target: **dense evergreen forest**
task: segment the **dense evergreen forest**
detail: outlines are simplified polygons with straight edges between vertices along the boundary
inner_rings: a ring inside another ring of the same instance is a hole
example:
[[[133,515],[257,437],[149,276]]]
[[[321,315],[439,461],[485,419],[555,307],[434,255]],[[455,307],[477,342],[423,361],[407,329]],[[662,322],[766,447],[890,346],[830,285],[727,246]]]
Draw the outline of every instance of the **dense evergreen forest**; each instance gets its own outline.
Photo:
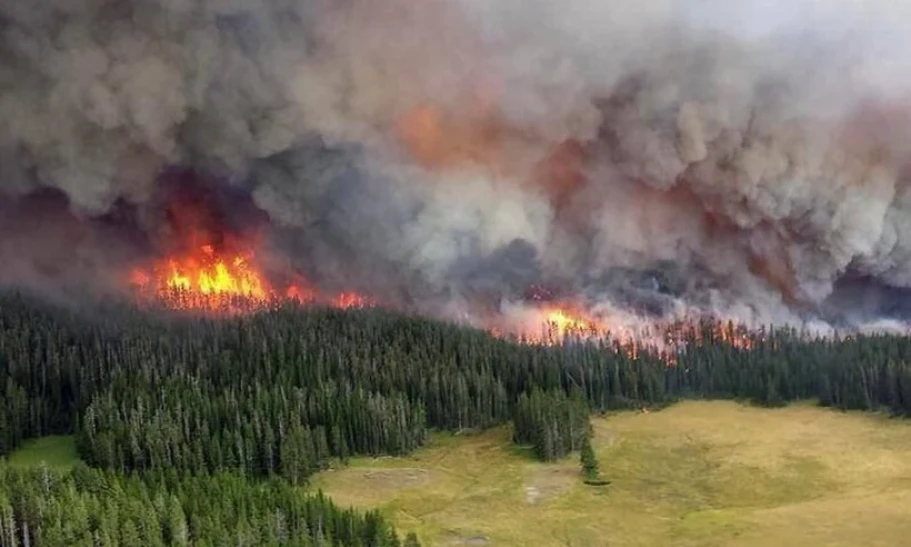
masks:
[[[576,387],[569,396],[561,390],[545,392],[535,387],[528,393],[521,394],[518,399],[513,419],[514,429],[514,441],[519,444],[531,446],[539,459],[548,460],[561,458],[579,449],[587,436],[589,428],[589,407],[581,391]]]
[[[305,308],[290,305],[228,319],[178,317],[113,305],[89,312],[58,308],[14,293],[0,298],[0,456],[14,450],[23,439],[51,434],[76,434],[80,454],[97,480],[136,493],[136,503],[154,504],[160,490],[187,514],[193,502],[184,481],[214,489],[227,471],[241,481],[271,477],[296,486],[334,460],[356,455],[405,454],[422,444],[429,429],[454,431],[515,421],[516,442],[530,444],[541,459],[557,458],[579,447],[584,438],[588,412],[664,405],[681,398],[737,398],[774,406],[795,399],[818,398],[822,404],[844,409],[885,409],[900,415],[911,413],[911,339],[885,335],[834,340],[809,338],[791,329],[771,329],[744,335],[735,325],[706,322],[681,328],[686,348],[670,362],[647,351],[632,352],[606,341],[569,340],[557,345],[528,344],[497,338],[481,331],[377,309],[347,310]],[[0,498],[0,513],[12,502],[20,540],[25,522],[33,529],[53,510],[21,495],[14,502]],[[55,500],[83,499],[88,511],[106,511],[76,476],[54,477]],[[353,544],[301,517],[301,544],[386,545],[364,537]],[[179,478],[165,482],[131,483],[117,477],[133,472],[156,477],[168,472]],[[374,529],[377,516],[348,516],[351,529]],[[210,528],[189,526],[195,544],[221,544],[201,531]],[[236,531],[258,526],[254,516],[242,525],[235,514],[222,528]],[[7,469],[1,480],[33,485],[45,479],[16,475]],[[256,487],[237,482],[237,496],[257,496]],[[739,337],[737,346],[724,341]]]
[[[362,515],[350,510],[341,510],[321,493],[306,497],[282,480],[261,483],[253,483],[235,475],[225,473],[202,477],[181,477],[175,472],[126,476],[92,469],[82,465],[64,474],[41,467],[25,471],[10,469],[0,461],[0,546],[31,545],[106,547],[118,545],[129,546],[200,545],[215,546],[238,545],[261,546],[286,545],[301,547],[370,547],[403,546],[402,542],[379,514],[372,512]],[[404,546],[415,545],[414,538],[407,538]]]

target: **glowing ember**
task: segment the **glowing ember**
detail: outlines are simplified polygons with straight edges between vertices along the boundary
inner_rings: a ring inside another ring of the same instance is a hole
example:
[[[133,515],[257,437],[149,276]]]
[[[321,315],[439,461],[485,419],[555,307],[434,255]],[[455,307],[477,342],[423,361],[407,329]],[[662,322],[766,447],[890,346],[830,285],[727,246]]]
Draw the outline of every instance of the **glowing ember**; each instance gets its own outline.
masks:
[[[352,292],[343,292],[332,300],[332,304],[334,307],[345,308],[358,308],[374,306],[376,303],[372,298]]]

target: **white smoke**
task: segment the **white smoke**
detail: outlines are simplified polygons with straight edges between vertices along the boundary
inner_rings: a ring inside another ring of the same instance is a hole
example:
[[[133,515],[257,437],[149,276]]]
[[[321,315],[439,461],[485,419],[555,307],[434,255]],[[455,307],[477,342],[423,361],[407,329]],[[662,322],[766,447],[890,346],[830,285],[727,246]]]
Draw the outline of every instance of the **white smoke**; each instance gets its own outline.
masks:
[[[0,192],[19,196],[44,185],[64,190],[77,213],[106,213],[117,199],[144,204],[167,165],[190,166],[249,187],[257,204],[315,249],[340,249],[393,266],[404,278],[459,293],[462,274],[519,240],[538,253],[528,269],[578,286],[618,268],[644,270],[670,263],[687,281],[673,298],[704,310],[760,322],[798,319],[795,309],[822,303],[846,272],[911,288],[911,201],[907,183],[911,153],[911,38],[911,1],[722,0],[600,0],[260,0],[0,1]],[[541,165],[570,140],[583,151],[575,183],[541,178]],[[403,121],[423,107],[442,116],[430,128],[419,118],[412,129],[430,153],[449,152],[459,161],[425,162],[401,133]],[[600,298],[604,306],[616,297],[608,287]]]

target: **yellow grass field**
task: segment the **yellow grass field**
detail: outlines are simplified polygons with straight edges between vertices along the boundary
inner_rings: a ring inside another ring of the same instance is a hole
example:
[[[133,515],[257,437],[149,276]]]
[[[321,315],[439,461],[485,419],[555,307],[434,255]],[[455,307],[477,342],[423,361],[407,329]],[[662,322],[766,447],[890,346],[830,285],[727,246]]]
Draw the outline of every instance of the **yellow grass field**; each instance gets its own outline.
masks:
[[[472,436],[437,435],[427,447],[409,458],[354,459],[349,467],[323,472],[312,482],[340,504],[383,509],[402,531],[416,530],[425,546],[729,546],[735,547],[890,546],[911,545],[911,422],[871,414],[843,413],[801,404],[779,409],[760,409],[727,402],[685,402],[664,410],[648,413],[624,413],[594,419],[596,448],[604,475],[613,484],[599,488],[581,484],[577,455],[555,464],[538,463],[510,445],[507,427]]]

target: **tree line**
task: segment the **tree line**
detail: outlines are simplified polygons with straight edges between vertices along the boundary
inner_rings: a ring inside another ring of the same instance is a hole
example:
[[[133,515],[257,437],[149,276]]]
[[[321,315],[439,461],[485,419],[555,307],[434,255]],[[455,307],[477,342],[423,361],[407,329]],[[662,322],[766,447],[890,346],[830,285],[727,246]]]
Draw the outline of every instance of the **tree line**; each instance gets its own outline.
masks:
[[[422,443],[426,429],[451,430],[484,428],[516,419],[520,400],[535,391],[570,394],[577,390],[594,411],[662,405],[681,398],[733,398],[773,405],[797,399],[818,398],[823,404],[846,409],[887,409],[896,414],[911,413],[911,339],[886,335],[830,339],[811,338],[792,329],[767,329],[749,334],[736,325],[705,322],[677,327],[684,349],[670,362],[650,351],[632,351],[607,341],[568,340],[556,345],[529,344],[496,338],[483,331],[376,309],[341,310],[280,306],[260,313],[228,319],[169,317],[117,306],[94,313],[56,308],[20,295],[0,296],[0,380],[5,404],[0,407],[0,454],[8,453],[27,437],[78,432],[82,454],[96,465],[124,470],[168,465],[191,471],[237,468],[253,474],[305,475],[320,467],[327,457],[406,453]],[[282,451],[298,462],[283,467]]]

